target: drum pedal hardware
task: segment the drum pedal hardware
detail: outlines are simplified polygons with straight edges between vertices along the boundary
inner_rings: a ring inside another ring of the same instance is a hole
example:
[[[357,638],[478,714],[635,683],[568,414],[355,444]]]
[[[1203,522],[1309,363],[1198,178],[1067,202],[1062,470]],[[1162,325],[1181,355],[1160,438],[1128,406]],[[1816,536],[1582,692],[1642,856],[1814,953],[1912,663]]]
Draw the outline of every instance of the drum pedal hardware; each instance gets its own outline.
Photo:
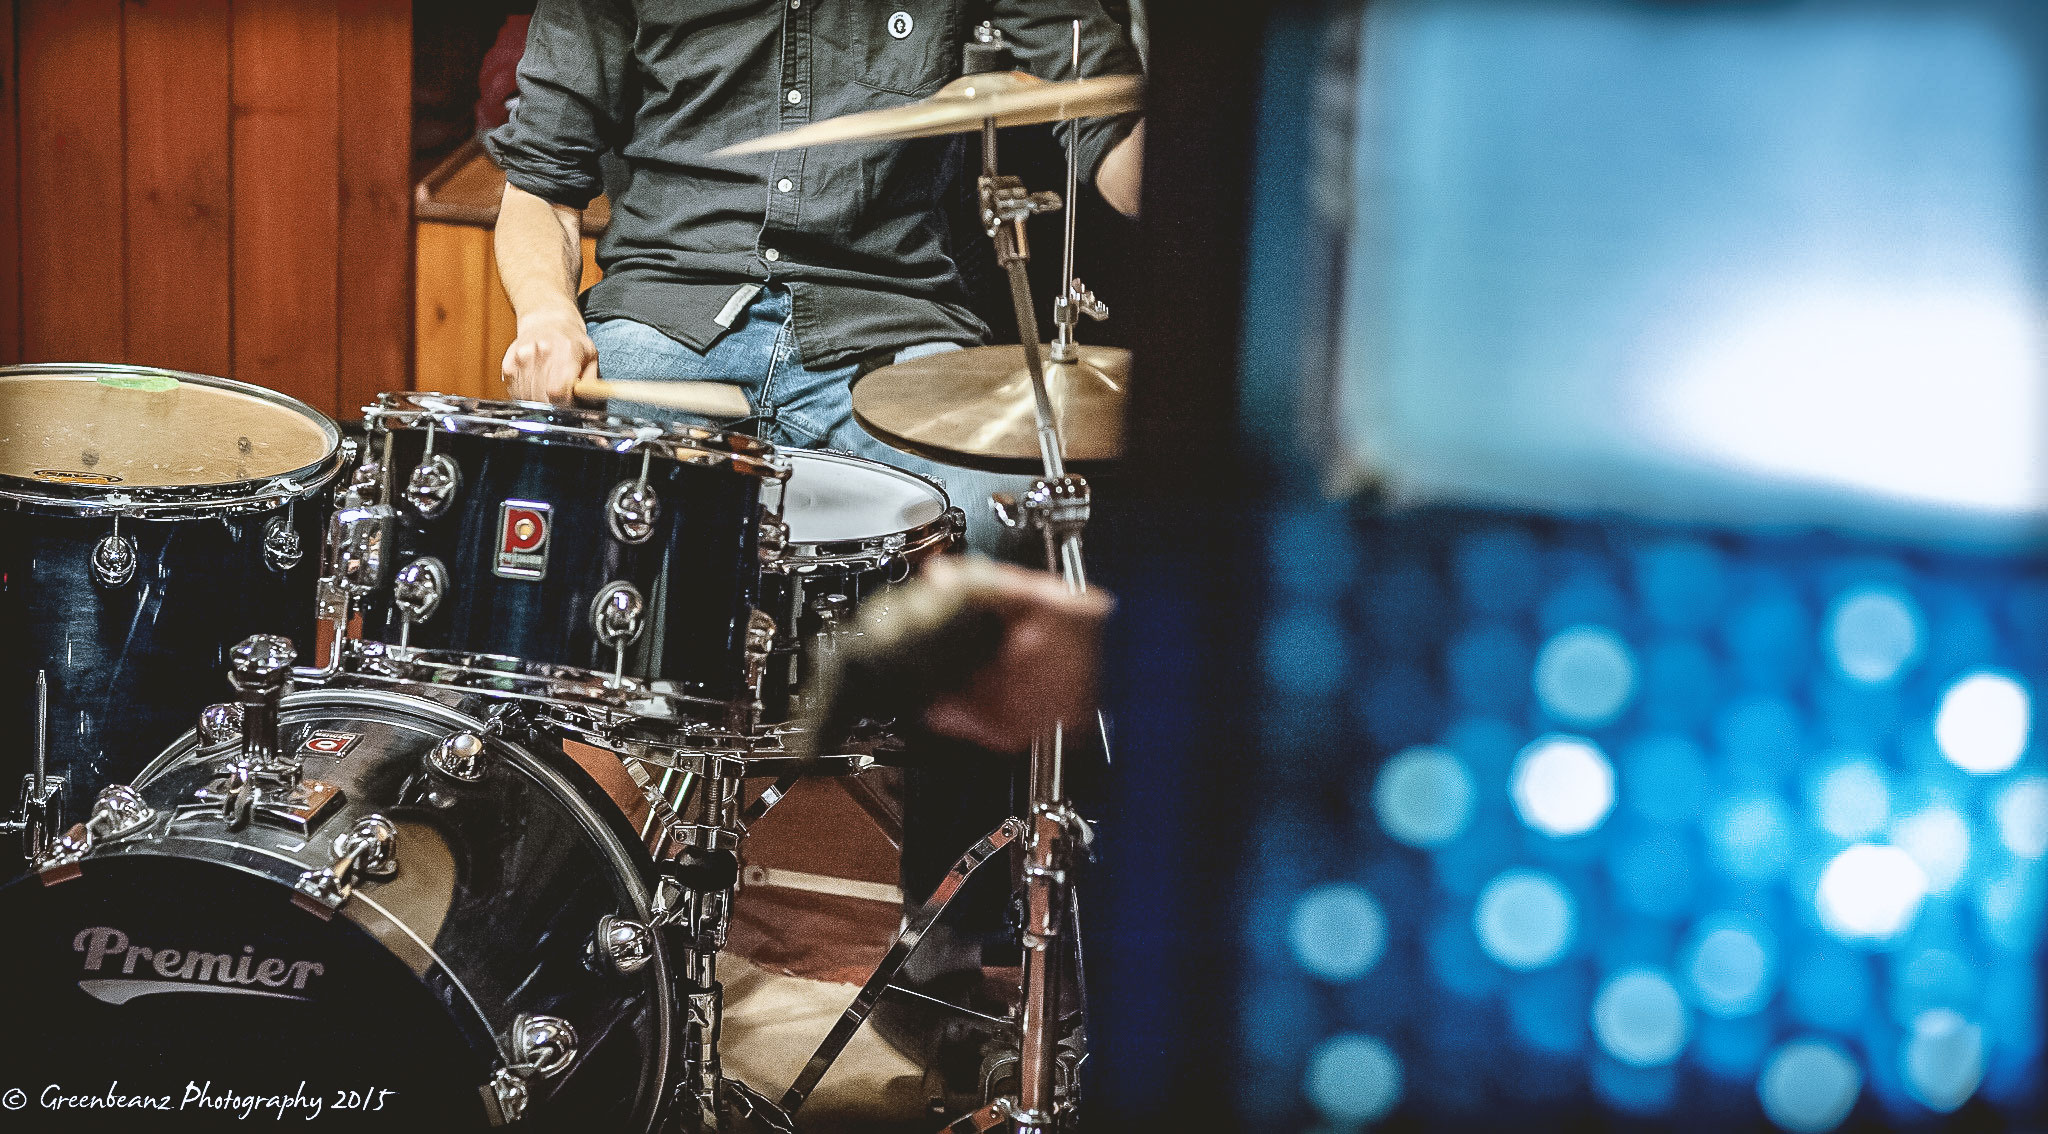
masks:
[[[396,855],[397,828],[382,814],[371,814],[357,821],[355,825],[337,837],[334,844],[335,859],[328,868],[303,873],[294,886],[294,901],[324,918],[342,906],[362,882],[392,877],[398,870]]]
[[[494,1071],[490,1080],[480,1089],[490,1124],[495,1127],[508,1125],[521,1120],[530,1101],[529,1080],[552,1078],[567,1069],[578,1055],[578,1037],[572,1025],[560,1017],[536,1014],[522,1014],[516,1017],[511,1032],[499,1043],[507,1063]]]

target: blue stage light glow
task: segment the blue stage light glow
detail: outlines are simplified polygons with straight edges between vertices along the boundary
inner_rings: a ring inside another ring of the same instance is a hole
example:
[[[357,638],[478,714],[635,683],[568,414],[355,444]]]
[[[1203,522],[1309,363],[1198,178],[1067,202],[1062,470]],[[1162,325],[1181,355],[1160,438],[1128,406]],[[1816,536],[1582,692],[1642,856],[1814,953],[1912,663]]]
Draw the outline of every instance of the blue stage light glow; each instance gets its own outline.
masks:
[[[1371,970],[1384,952],[1388,925],[1377,901],[1361,887],[1347,883],[1333,883],[1312,888],[1297,901],[1288,922],[1288,940],[1295,959],[1305,970],[1326,981],[1339,982],[1354,980]]]
[[[1637,698],[1639,719],[1649,727],[1662,730],[1694,730],[1710,720],[1723,697],[1725,683],[1715,657],[1703,643],[1690,636],[1667,636],[1652,640],[1643,652],[1641,690]]]
[[[1919,863],[1902,848],[1860,842],[1834,856],[1821,875],[1815,901],[1823,926],[1842,940],[1858,944],[1879,944],[1895,938],[1912,924],[1928,891],[1928,877]]]
[[[1572,943],[1576,920],[1575,903],[1560,882],[1546,873],[1517,867],[1502,873],[1487,884],[1480,894],[1474,912],[1474,931],[1483,950],[1501,965],[1520,971],[1537,970],[1558,962]]]
[[[1538,611],[1538,629],[1547,637],[1579,624],[1621,625],[1628,614],[1629,604],[1619,587],[1603,571],[1581,567],[1568,571],[1561,583],[1544,597]]]
[[[1862,1074],[1856,1062],[1837,1045],[1823,1040],[1805,1039],[1785,1044],[1771,1055],[1758,1081],[1758,1096],[1769,1119],[1792,1134],[1827,1134],[1847,1118],[1862,1088]]]
[[[1597,728],[1612,722],[1625,709],[1636,688],[1636,669],[1633,654],[1621,637],[1608,627],[1582,624],[1568,628],[1549,639],[1537,655],[1532,685],[1539,703],[1551,716],[1571,726]]]
[[[1875,1011],[1875,981],[1868,959],[1826,938],[1809,942],[1795,954],[1786,978],[1786,1005],[1793,1019],[1809,1027],[1841,1034],[1853,1034],[1869,1014]]]
[[[1753,919],[1730,911],[1709,915],[1696,926],[1684,954],[1683,970],[1697,1005],[1712,1016],[1734,1018],[1756,1014],[1768,1004],[1773,990],[1776,964],[1771,934]]]
[[[1588,1016],[1592,993],[1591,982],[1582,965],[1566,964],[1510,980],[1506,995],[1509,1020],[1514,1036],[1530,1049],[1554,1055],[1572,1055],[1584,1051],[1588,1045]]]
[[[1453,550],[1452,565],[1460,599],[1466,606],[1498,617],[1522,613],[1537,601],[1541,575],[1529,567],[1540,560],[1540,546],[1525,530],[1515,527],[1494,527],[1462,537]]]
[[[1331,643],[1341,639],[1342,629],[1326,604],[1292,607],[1278,613],[1267,623],[1262,644],[1262,662],[1269,686],[1293,696],[1310,697],[1326,695],[1342,687],[1346,676],[1340,653],[1332,652]]]
[[[1667,975],[1651,969],[1633,969],[1616,974],[1605,983],[1594,1001],[1591,1019],[1594,1033],[1602,1048],[1615,1059],[1632,1067],[1657,1067],[1673,1062],[1684,1048],[1689,1032],[1689,1018],[1683,999]]]
[[[1407,845],[1425,848],[1438,847],[1459,837],[1470,821],[1475,793],[1472,778],[1454,753],[1442,748],[1422,747],[1406,749],[1388,761],[1377,777],[1371,797],[1373,810],[1385,832]]]
[[[1634,555],[1636,589],[1641,596],[1646,613],[1658,624],[1674,630],[1698,630],[1713,624],[1726,601],[1729,588],[1728,565],[1724,556],[1711,546],[1690,538],[1673,538],[1656,541]]]
[[[1742,685],[1761,690],[1780,691],[1791,687],[1805,675],[1812,663],[1812,618],[1794,585],[1774,572],[1752,580],[1745,595],[1730,612],[1722,628],[1722,639]]]
[[[1679,1080],[1676,1069],[1670,1066],[1648,1067],[1633,1067],[1609,1058],[1598,1058],[1593,1063],[1592,1086],[1600,1099],[1619,1110],[1632,1115],[1653,1116],[1668,1112],[1676,1098]]]
[[[1759,1072],[1774,1038],[1774,1023],[1768,1013],[1759,1013],[1732,1019],[1707,1016],[1700,1020],[1688,1049],[1688,1058],[1706,1071],[1723,1079],[1751,1082]]]
[[[1504,984],[1506,976],[1499,964],[1489,957],[1476,936],[1473,919],[1448,912],[1439,917],[1427,933],[1425,942],[1430,970],[1439,982],[1452,993],[1467,1000],[1479,1000],[1492,994]]]
[[[1511,796],[1522,821],[1537,832],[1561,838],[1585,834],[1599,827],[1614,806],[1615,788],[1612,766],[1595,743],[1580,737],[1552,733],[1531,743],[1519,754],[1511,774]]]
[[[1727,873],[1747,881],[1768,881],[1782,875],[1790,862],[1794,847],[1793,820],[1785,803],[1775,795],[1759,794],[1732,797],[1724,801],[1709,817],[1707,832],[1709,843],[1716,859]]]
[[[1439,692],[1435,682],[1410,662],[1390,662],[1379,665],[1374,673],[1354,690],[1353,709],[1372,740],[1388,749],[1398,749],[1425,742],[1440,729],[1441,706]]]
[[[2032,775],[2015,779],[2000,792],[1993,806],[2001,844],[2009,853],[2022,860],[2036,860],[2048,853],[2048,778]]]
[[[1698,819],[1708,790],[1707,757],[1697,744],[1681,734],[1653,733],[1640,738],[1623,750],[1619,772],[1621,801],[1642,817],[1657,823],[1676,826],[1690,824]]]
[[[1803,754],[1805,726],[1798,709],[1789,701],[1777,696],[1750,696],[1731,703],[1715,720],[1715,737],[1734,783],[1753,790],[1768,791],[1776,789],[1797,766]]]
[[[1810,790],[1811,808],[1821,829],[1841,840],[1852,842],[1868,839],[1881,831],[1890,817],[1891,793],[1889,778],[1883,767],[1870,757],[1858,755],[1846,757],[1825,765],[1814,779]]]
[[[1945,894],[1951,892],[1963,876],[1970,858],[1970,836],[1968,824],[1954,808],[1942,803],[1934,803],[1894,822],[1891,841],[1912,858],[1924,872],[1927,892],[1933,894]]]
[[[1903,1056],[1905,1082],[1914,1099],[1938,1113],[1955,1111],[1975,1093],[1985,1073],[1985,1043],[1983,1030],[1952,1009],[1939,1008],[1926,1011],[1913,1021]]]
[[[1985,939],[1996,947],[2014,953],[2029,953],[2041,940],[2044,916],[2048,916],[2048,902],[2044,902],[2044,881],[2037,871],[2022,865],[1977,879],[1971,895]]]
[[[1520,748],[1524,734],[1505,721],[1495,717],[1469,716],[1456,720],[1443,734],[1441,745],[1457,754],[1474,776],[1475,781],[1497,785],[1505,782],[1507,771]]]
[[[2014,766],[2027,747],[2031,723],[2030,696],[2025,686],[2009,674],[1991,671],[1975,671],[1957,680],[1944,694],[1935,720],[1935,733],[1942,755],[1965,771],[1983,774],[2005,772]]]
[[[1378,1038],[1353,1034],[1338,1035],[1322,1043],[1310,1057],[1304,1087],[1311,1102],[1323,1115],[1338,1123],[1362,1124],[1382,1119],[1399,1104],[1403,1091],[1403,1065],[1393,1051]]]
[[[1618,839],[1608,853],[1607,864],[1622,906],[1648,917],[1667,921],[1681,917],[1692,905],[1695,887],[1693,865],[1686,838],[1674,831],[1652,827]]]
[[[1889,585],[1870,585],[1847,590],[1833,602],[1827,617],[1827,653],[1836,670],[1849,679],[1866,684],[1887,684],[1897,679],[1917,658],[1923,646],[1924,621],[1917,605],[1903,588]]]

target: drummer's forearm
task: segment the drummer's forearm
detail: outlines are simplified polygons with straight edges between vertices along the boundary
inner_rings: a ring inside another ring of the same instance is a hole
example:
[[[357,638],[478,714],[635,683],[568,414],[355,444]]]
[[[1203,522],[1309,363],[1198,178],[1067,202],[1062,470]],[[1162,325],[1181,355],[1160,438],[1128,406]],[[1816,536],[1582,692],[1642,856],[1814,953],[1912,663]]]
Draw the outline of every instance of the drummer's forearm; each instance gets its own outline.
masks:
[[[494,233],[498,272],[522,327],[535,320],[573,318],[580,324],[577,301],[582,269],[580,211],[549,202],[508,183]]]
[[[1100,194],[1113,207],[1126,216],[1136,217],[1139,209],[1142,177],[1144,124],[1142,120],[1131,132],[1105,155],[1097,170],[1095,181]]]

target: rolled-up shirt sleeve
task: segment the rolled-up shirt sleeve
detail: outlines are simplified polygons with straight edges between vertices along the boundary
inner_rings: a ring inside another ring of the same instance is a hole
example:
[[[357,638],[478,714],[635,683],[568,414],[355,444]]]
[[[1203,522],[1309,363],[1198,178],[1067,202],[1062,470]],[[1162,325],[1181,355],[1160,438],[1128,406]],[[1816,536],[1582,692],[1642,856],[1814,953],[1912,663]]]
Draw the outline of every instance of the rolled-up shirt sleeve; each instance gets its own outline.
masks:
[[[1055,81],[1142,73],[1141,60],[1123,26],[1109,15],[1098,0],[996,0],[991,20],[1003,33],[1022,67],[1038,77]],[[1058,122],[1054,131],[1062,145],[1076,149],[1081,176],[1092,182],[1105,155],[1132,131],[1140,118],[1136,114]],[[1081,64],[1078,74],[1073,65],[1073,23],[1080,20]]]
[[[622,143],[630,124],[629,90],[634,47],[632,15],[616,0],[539,0],[529,29],[525,51],[518,72],[518,100],[508,123],[486,136],[485,148],[512,185],[556,204],[581,209],[604,190],[599,159]]]

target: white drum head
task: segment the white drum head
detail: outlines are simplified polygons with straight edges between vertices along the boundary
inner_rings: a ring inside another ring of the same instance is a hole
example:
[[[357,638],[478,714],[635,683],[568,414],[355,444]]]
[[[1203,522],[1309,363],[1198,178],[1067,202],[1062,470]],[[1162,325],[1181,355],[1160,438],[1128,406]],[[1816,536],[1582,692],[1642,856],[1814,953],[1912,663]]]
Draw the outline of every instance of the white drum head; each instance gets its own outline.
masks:
[[[792,543],[811,544],[871,540],[916,529],[942,518],[950,503],[941,489],[918,476],[867,459],[827,452],[785,450],[795,467],[784,489],[783,517]]]

